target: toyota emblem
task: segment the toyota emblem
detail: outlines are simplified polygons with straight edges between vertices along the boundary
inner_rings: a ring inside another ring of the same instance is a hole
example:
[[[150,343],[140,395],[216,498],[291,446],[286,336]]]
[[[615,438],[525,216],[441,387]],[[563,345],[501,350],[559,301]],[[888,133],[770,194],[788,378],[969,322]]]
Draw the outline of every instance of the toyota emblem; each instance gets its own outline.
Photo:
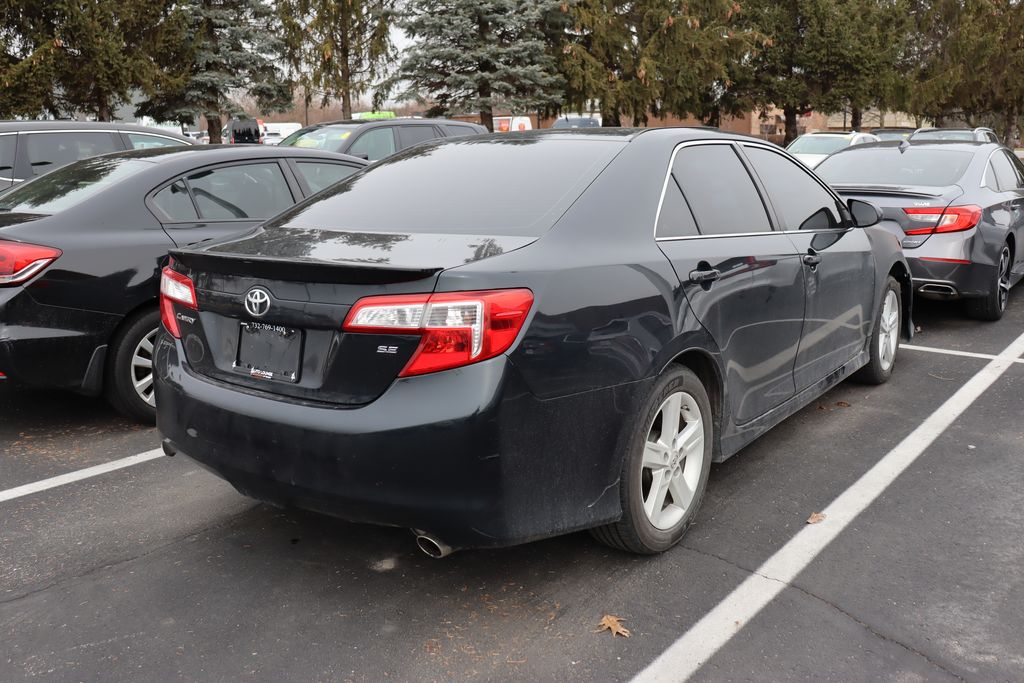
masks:
[[[256,287],[249,290],[245,296],[244,301],[244,305],[247,312],[254,317],[261,317],[267,313],[270,307],[270,295],[268,291],[262,288]]]

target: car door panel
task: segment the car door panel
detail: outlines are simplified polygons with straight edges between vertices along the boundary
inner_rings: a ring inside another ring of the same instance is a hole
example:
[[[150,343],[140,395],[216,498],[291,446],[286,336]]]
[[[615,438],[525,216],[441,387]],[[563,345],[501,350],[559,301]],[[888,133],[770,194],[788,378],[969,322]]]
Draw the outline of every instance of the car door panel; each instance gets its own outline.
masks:
[[[718,345],[722,355],[730,413],[735,423],[744,423],[762,415],[794,395],[793,368],[803,324],[804,290],[802,267],[793,246],[784,234],[773,230],[758,191],[732,145],[696,145],[679,148],[665,194],[677,181],[700,232],[699,236],[659,237],[659,246],[672,263],[692,311]]]
[[[777,218],[801,256],[806,295],[804,325],[794,371],[795,385],[798,392],[814,384],[852,359],[862,350],[873,323],[874,299],[874,264],[870,242],[864,231],[852,228],[839,199],[799,163],[767,147],[745,144],[743,150],[767,191]]]

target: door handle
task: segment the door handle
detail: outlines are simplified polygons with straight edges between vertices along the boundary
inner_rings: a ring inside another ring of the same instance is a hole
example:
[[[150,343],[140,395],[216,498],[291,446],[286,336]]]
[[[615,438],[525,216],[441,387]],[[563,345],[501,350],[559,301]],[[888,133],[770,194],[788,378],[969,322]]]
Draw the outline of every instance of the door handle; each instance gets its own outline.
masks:
[[[708,284],[721,278],[721,272],[716,269],[706,269],[704,270],[694,270],[689,273],[689,282],[696,284]]]
[[[802,262],[813,269],[821,263],[821,256],[813,251],[810,251],[802,256]]]

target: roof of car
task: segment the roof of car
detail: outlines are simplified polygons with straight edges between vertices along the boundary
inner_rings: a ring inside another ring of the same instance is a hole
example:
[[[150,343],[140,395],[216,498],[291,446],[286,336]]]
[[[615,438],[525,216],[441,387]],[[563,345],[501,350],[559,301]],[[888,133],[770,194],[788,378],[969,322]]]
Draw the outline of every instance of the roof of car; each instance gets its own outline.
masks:
[[[356,125],[367,126],[376,125],[380,126],[387,125],[428,125],[441,123],[447,125],[461,125],[475,127],[479,125],[475,123],[442,118],[427,118],[397,117],[389,119],[346,119],[320,122],[304,126],[302,130],[313,129],[336,125]]]
[[[20,121],[0,121],[0,133],[41,131],[45,132],[94,130],[103,131],[119,131],[157,134],[172,137],[191,142],[189,138],[175,131],[168,129],[123,122],[100,122],[65,120],[37,121],[38,120]]]
[[[911,139],[902,141],[893,140],[867,143],[839,150],[835,154],[847,154],[867,149],[883,149],[887,148],[898,149],[904,146],[908,148],[940,148],[976,152],[982,149],[994,149],[1002,147],[1000,143],[986,141],[974,140]]]
[[[295,158],[327,159],[352,162],[365,166],[367,161],[351,156],[314,149],[290,147],[251,145],[195,145],[187,147],[167,147],[131,150],[111,153],[103,156],[144,160],[160,165],[173,164],[193,165],[198,162],[212,164],[244,159]]]

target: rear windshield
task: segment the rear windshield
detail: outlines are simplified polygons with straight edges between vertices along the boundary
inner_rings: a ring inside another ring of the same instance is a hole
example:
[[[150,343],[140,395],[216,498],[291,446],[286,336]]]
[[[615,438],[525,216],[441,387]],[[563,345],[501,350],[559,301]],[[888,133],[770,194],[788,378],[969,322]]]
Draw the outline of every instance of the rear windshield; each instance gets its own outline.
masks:
[[[972,152],[912,147],[901,153],[898,147],[858,149],[829,157],[815,168],[815,173],[832,185],[882,185],[943,187],[955,184],[961,179],[974,156]]]
[[[311,203],[303,204],[275,219],[272,224],[302,228],[362,231],[524,236],[538,236],[544,233],[623,147],[622,141],[601,139],[561,139],[545,138],[483,139],[466,137],[433,144],[427,143],[391,157],[353,175],[317,196]]]
[[[52,215],[70,208],[103,190],[143,170],[153,167],[153,163],[136,159],[96,157],[73,163],[34,179],[19,186],[0,197],[0,212],[33,213]]]
[[[357,123],[353,125],[337,125],[327,126],[305,131],[301,130],[293,133],[281,141],[280,146],[293,146],[301,148],[317,149],[330,151],[334,151],[360,127]]]
[[[808,136],[803,136],[794,141],[787,149],[791,154],[830,154],[850,145],[850,139],[845,137],[833,136],[818,136],[810,135]]]

